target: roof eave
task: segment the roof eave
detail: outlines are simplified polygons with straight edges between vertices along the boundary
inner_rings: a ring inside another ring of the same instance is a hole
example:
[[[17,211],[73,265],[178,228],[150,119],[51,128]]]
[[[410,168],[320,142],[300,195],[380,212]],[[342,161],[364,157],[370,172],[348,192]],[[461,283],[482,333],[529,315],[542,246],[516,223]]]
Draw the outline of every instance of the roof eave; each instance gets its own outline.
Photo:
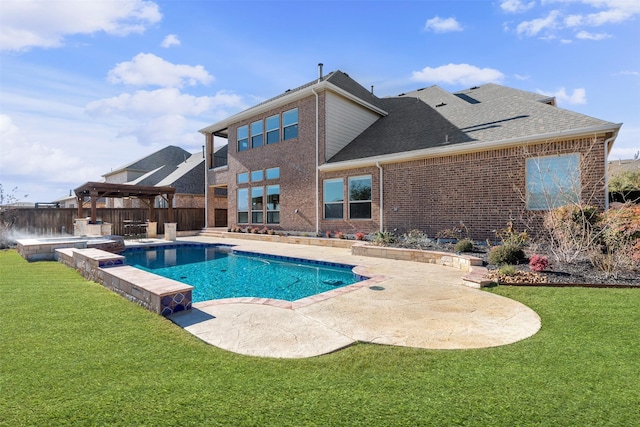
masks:
[[[529,136],[506,139],[497,141],[475,142],[467,142],[443,147],[431,148],[364,158],[332,163],[326,163],[319,166],[319,170],[325,172],[373,166],[377,165],[403,162],[427,158],[461,154],[505,148],[516,145],[527,145],[543,141],[556,140],[560,138],[572,138],[613,132],[615,137],[622,124],[607,123],[607,124],[588,127],[567,131],[554,132]]]

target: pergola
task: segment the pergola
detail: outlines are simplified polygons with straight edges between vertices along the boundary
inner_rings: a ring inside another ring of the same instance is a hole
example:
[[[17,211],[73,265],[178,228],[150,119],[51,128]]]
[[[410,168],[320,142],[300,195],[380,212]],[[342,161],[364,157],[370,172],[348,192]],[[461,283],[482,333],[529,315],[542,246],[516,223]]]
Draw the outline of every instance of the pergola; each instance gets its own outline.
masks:
[[[91,223],[96,223],[97,217],[97,200],[101,198],[137,198],[142,200],[149,208],[149,218],[154,218],[154,202],[157,195],[162,197],[168,202],[168,222],[174,222],[174,216],[172,202],[176,190],[174,187],[166,186],[161,187],[99,182],[88,182],[74,190],[78,201],[78,218],[82,216],[83,205],[87,197],[90,197],[91,207]]]

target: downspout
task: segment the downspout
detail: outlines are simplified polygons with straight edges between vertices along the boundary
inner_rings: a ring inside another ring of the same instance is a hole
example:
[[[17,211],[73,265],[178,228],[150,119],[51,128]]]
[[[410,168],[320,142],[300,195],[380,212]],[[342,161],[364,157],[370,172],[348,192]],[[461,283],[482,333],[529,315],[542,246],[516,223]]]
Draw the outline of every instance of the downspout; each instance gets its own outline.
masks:
[[[319,166],[319,102],[319,98],[318,94],[312,86],[311,90],[315,97],[316,109],[315,138],[315,209],[316,223],[315,232],[317,236],[319,233]]]
[[[609,143],[612,142],[617,136],[617,132],[615,132],[612,137],[605,140],[604,145],[604,172],[605,194],[605,210],[609,210],[609,196],[608,183],[609,179],[608,174],[608,165]]]
[[[379,205],[380,214],[380,218],[379,222],[380,222],[379,230],[381,233],[384,232],[383,223],[383,211],[384,207],[383,196],[383,169],[378,161],[377,160],[376,165],[380,171],[379,174],[379,181],[380,201]]]
[[[209,215],[208,217],[209,209],[209,203],[208,205],[209,200],[208,196],[209,188],[208,181],[209,169],[207,163],[207,158],[205,155],[205,147],[209,146],[207,139],[209,138],[205,135],[205,146],[203,146],[203,156],[205,159],[204,166],[205,170],[204,179],[205,189],[204,187],[205,193],[205,228],[209,228]],[[211,144],[213,144],[213,140],[214,136],[211,133]],[[215,222],[213,225],[215,226]]]

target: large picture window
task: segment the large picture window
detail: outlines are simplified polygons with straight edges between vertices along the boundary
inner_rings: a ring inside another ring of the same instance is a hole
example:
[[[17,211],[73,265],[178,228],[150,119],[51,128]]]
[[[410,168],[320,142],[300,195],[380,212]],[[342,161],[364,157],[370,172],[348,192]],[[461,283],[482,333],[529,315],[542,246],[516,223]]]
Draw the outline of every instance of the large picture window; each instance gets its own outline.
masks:
[[[279,224],[280,198],[280,185],[272,185],[267,187],[267,224]]]
[[[263,212],[264,207],[263,204],[263,194],[264,192],[263,187],[251,187],[251,222],[255,224],[264,222],[263,217],[264,213]]]
[[[240,127],[237,130],[237,150],[238,152],[248,150],[249,146],[248,141],[248,127],[249,126],[245,125]]]
[[[526,196],[527,208],[531,210],[543,210],[552,209],[580,201],[581,184],[579,160],[579,154],[564,155],[530,158],[526,160]]]
[[[349,219],[371,219],[371,206],[372,184],[371,176],[349,177]]]
[[[283,112],[283,140],[293,139],[298,137],[298,108]]]
[[[344,182],[342,178],[332,179],[325,180],[323,185],[324,205],[324,219],[343,219],[344,217],[343,211],[344,207]]]
[[[267,132],[266,143],[271,144],[278,143],[280,139],[280,119],[279,115],[275,115],[267,118],[266,121],[266,134]]]
[[[259,147],[263,145],[263,124],[262,120],[251,123],[251,148],[255,148]]]
[[[237,207],[238,223],[248,223],[248,188],[242,188],[237,190]]]

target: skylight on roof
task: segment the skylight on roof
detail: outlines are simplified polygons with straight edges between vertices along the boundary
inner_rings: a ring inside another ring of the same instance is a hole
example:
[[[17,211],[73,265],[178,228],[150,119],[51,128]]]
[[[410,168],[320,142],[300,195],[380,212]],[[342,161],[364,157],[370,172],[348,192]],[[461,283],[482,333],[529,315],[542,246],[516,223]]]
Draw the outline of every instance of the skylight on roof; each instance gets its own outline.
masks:
[[[454,95],[467,102],[471,104],[476,104],[480,103],[480,101],[470,96],[463,93],[455,93]]]

